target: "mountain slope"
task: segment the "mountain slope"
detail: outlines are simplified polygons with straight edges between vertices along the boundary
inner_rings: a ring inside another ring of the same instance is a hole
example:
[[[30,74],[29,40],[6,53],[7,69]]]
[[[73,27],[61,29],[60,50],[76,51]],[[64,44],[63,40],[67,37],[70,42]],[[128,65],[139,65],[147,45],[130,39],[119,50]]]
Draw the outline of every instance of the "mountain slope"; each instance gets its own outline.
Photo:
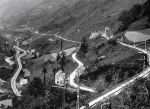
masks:
[[[3,3],[5,4],[1,7],[2,13],[1,11],[1,16],[2,22],[4,22],[10,25],[16,26],[17,25],[27,24],[32,23],[29,25],[36,25],[43,23],[43,21],[47,21],[53,12],[55,12],[59,9],[60,9],[65,6],[68,6],[74,4],[74,3],[79,0],[37,0],[9,0]]]
[[[131,8],[134,4],[140,4],[145,2],[145,0],[125,0],[127,1],[121,0],[80,0],[72,6],[70,7],[64,8],[54,14],[48,22],[47,20],[47,23],[42,25],[40,29],[41,32],[48,32],[46,31],[53,32],[59,32],[63,33],[63,37],[66,37],[75,40],[79,40],[82,38],[80,37],[90,36],[88,35],[92,33],[91,32],[103,29],[106,26],[111,26],[115,24],[119,15],[123,10],[127,9],[127,10]]]
[[[35,0],[3,0],[0,10],[1,10],[1,15],[0,17],[3,23],[4,21],[11,24],[13,21],[14,20],[20,19],[19,18],[20,15],[25,13],[25,12],[29,10],[43,1],[44,0],[37,0],[39,1]]]

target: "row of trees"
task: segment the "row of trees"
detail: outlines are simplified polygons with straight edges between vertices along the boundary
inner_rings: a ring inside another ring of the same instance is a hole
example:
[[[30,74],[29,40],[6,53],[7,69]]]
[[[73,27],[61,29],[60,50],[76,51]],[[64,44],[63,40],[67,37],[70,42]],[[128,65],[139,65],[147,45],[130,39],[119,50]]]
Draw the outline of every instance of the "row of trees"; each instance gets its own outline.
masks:
[[[128,11],[126,10],[121,13],[119,17],[119,21],[123,23],[122,24],[118,30],[117,32],[121,32],[127,29],[129,25],[137,20],[138,20],[146,16],[150,17],[148,16],[150,16],[150,9],[149,11],[150,7],[150,1],[148,0],[143,4],[141,6],[140,4],[136,4]]]

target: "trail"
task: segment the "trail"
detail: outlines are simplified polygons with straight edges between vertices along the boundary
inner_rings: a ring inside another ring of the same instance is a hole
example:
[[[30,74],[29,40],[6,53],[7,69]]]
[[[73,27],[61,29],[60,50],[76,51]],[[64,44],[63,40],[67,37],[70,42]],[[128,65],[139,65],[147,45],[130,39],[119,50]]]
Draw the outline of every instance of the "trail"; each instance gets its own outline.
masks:
[[[69,78],[69,82],[70,86],[75,87],[73,88],[78,88],[79,87],[80,90],[88,91],[89,92],[93,92],[91,93],[96,92],[94,89],[84,86],[79,86],[75,83],[75,78],[78,77],[78,73],[79,73],[79,77],[84,71],[84,67],[83,63],[76,58],[76,53],[75,53],[71,55],[73,56],[72,57],[74,61],[78,63],[78,67],[70,74]]]
[[[26,55],[26,51],[25,51],[22,49],[16,46],[13,48],[16,48],[17,52],[16,58],[17,56],[18,67],[19,67],[14,75],[11,80],[11,86],[13,91],[16,95],[17,96],[21,96],[21,91],[18,91],[17,87],[16,86],[16,80],[22,68],[21,58]],[[24,52],[22,53],[24,54],[19,54],[20,51]]]

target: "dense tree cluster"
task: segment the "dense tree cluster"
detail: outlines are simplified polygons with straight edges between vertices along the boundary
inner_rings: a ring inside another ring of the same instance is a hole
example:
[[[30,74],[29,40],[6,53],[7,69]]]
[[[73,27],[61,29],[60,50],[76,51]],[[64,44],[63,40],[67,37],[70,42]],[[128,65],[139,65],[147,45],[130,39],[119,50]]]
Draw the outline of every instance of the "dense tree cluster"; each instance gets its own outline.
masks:
[[[122,82],[127,79],[142,71],[143,69],[143,62],[138,61],[135,59],[139,56],[137,55],[136,57],[136,55],[132,57],[127,60],[114,64],[99,66],[96,70],[92,71],[91,70],[90,71],[91,67],[87,68],[86,71],[87,73],[84,74],[80,76],[80,79],[83,83],[83,81],[88,80],[90,82],[92,82],[99,79],[100,76],[103,76],[106,83],[110,84],[111,83],[118,83]],[[128,62],[128,60],[130,60],[129,63],[130,61],[132,64],[129,64]],[[132,60],[134,62],[132,63]]]
[[[3,67],[1,68],[0,69],[0,78],[6,81],[10,79],[13,75],[14,73],[14,71],[15,67],[14,69],[10,69]]]
[[[13,100],[13,107],[10,108],[10,107],[6,109],[59,109],[61,108],[66,109],[70,109],[75,106],[76,102],[75,102],[77,98],[76,99],[76,94],[77,93],[73,92],[66,91],[65,96],[65,105],[63,102],[63,89],[54,87],[51,86],[51,84],[47,84],[47,86],[44,86],[44,85],[40,78],[36,77],[31,82],[27,88],[28,89],[23,92],[23,96],[21,98],[15,97]]]
[[[150,1],[148,0],[143,4],[141,6],[140,4],[136,4],[128,11],[126,10],[121,13],[119,17],[119,21],[123,23],[122,24],[118,30],[117,32],[121,32],[127,29],[129,25],[137,20],[138,20],[146,16],[149,18],[150,18],[150,9],[149,11],[150,7]]]
[[[89,47],[87,39],[84,37],[83,37],[81,41],[81,45],[79,50],[79,54],[78,52],[80,58],[83,58],[88,51],[88,47]]]

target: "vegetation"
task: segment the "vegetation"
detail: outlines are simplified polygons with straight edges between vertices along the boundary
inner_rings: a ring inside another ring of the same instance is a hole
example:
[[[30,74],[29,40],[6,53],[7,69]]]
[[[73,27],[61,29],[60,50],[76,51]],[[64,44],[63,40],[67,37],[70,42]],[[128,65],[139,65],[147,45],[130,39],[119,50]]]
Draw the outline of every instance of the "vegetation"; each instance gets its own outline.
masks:
[[[141,4],[136,4],[128,11],[126,10],[121,13],[119,17],[119,21],[123,23],[122,24],[118,30],[117,32],[121,32],[127,29],[131,23],[132,23],[138,20],[143,18],[144,17],[148,17],[148,20],[150,18],[150,14],[149,7],[150,9],[150,4],[149,0],[147,0],[144,4],[140,5]]]
[[[0,69],[0,78],[6,81],[8,80],[13,76],[15,68],[11,69],[10,69],[3,67],[1,68]]]
[[[86,73],[80,76],[80,81],[88,85],[92,86],[97,83],[97,82],[101,77],[101,80],[104,80],[105,85],[108,87],[112,85],[117,84],[126,80],[129,78],[130,78],[138,73],[140,73],[143,69],[143,61],[141,64],[141,61],[139,61],[136,59],[142,57],[139,55],[135,55],[123,61],[119,62],[115,64],[106,65],[100,66],[95,70],[93,71],[92,67],[89,66],[86,70]],[[99,86],[96,87],[99,88]]]
[[[107,102],[111,103],[111,109],[118,109],[122,108],[131,109],[149,109],[150,107],[149,103],[150,101],[150,86],[149,88],[150,81],[146,79],[140,78],[142,79],[137,80],[134,84],[134,85],[131,86],[126,88],[125,90],[115,97],[112,98],[107,101]],[[94,109],[99,109],[100,106],[98,106]]]
[[[81,43],[81,45],[79,51],[79,57],[82,58],[83,58],[88,51],[88,42],[86,38],[84,37],[83,36]]]
[[[75,106],[76,94],[77,93],[71,93],[67,91],[66,90],[65,101],[65,105],[63,102],[63,95],[62,93],[63,89],[55,88],[51,87],[51,85],[49,84],[45,87],[43,87],[43,84],[39,78],[34,78],[32,82],[29,85],[27,89],[27,91],[25,91],[22,98],[20,99],[16,97],[13,100],[13,107],[8,109],[11,109],[42,109],[57,109],[61,108],[66,109],[70,109]],[[42,84],[38,86],[37,86],[38,84]]]
[[[62,22],[57,22],[54,20],[50,21],[47,25],[45,25],[40,28],[40,32],[44,32],[57,30],[61,30],[61,31],[66,29],[66,25],[72,25],[76,22],[76,18],[72,16],[68,16],[68,17],[61,21]]]

